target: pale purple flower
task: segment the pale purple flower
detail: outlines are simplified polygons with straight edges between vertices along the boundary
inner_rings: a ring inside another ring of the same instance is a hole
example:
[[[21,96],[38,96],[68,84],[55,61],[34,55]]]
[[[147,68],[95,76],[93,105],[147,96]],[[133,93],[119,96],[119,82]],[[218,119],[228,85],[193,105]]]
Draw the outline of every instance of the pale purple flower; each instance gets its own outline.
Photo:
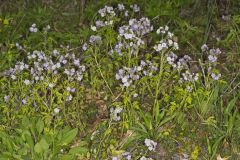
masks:
[[[86,51],[88,47],[87,44],[88,43],[84,43],[82,47],[83,50]]]
[[[133,96],[134,98],[138,97],[138,94],[136,93],[135,92]]]
[[[140,7],[136,4],[132,4],[134,5],[130,5],[130,8],[135,12],[139,12],[140,11]]]
[[[54,83],[49,83],[49,88],[53,88],[55,85]]]
[[[213,62],[213,63],[217,61],[217,57],[213,55],[209,55],[208,57],[209,61]]]
[[[219,74],[211,73],[211,77],[215,80],[219,80],[219,79],[221,76],[221,74]]]
[[[91,37],[90,35],[89,41],[90,43],[94,43],[98,41],[101,41],[103,39],[99,36],[92,35]]]
[[[61,111],[60,110],[59,108],[54,108],[54,113],[57,114]]]
[[[27,104],[27,100],[26,99],[22,99],[22,102],[25,106]]]
[[[73,97],[72,96],[71,94],[67,97],[66,101],[71,101]]]
[[[112,120],[119,121],[121,120],[121,116],[120,118],[119,113],[123,112],[122,111],[122,108],[118,107],[114,108],[116,109],[112,108],[110,109],[111,117],[114,119]]]
[[[24,84],[27,85],[29,85],[31,82],[30,81],[26,79],[25,81],[24,79]]]
[[[204,52],[208,50],[209,49],[207,45],[205,44],[204,43],[201,47],[201,50]]]
[[[7,102],[8,101],[10,96],[9,95],[5,95],[4,97],[4,101]]]
[[[149,139],[145,139],[144,144],[145,142],[145,146],[147,146],[149,151],[155,151],[157,144],[157,142],[152,141],[154,140]]]
[[[54,49],[52,53],[53,53],[54,56],[60,55],[59,54],[58,50]]]
[[[122,4],[118,4],[118,9],[121,11],[125,10],[125,6]]]
[[[15,75],[11,75],[11,77],[14,81],[16,78],[16,76]]]

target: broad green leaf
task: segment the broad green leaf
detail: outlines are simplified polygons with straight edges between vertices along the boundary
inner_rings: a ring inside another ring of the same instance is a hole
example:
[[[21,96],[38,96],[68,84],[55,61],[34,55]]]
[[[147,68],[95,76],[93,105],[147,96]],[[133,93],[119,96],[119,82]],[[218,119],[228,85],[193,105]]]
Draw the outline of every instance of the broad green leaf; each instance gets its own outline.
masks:
[[[37,153],[42,153],[42,148],[40,143],[37,143],[34,148],[34,151]]]
[[[44,121],[43,123],[42,119],[39,119],[36,125],[36,128],[39,134],[41,134],[42,130],[43,132],[44,126]]]
[[[77,154],[86,154],[88,152],[88,148],[83,146],[76,146],[78,147],[71,148],[69,152],[69,153],[74,155]]]
[[[30,124],[30,122],[28,118],[27,117],[23,117],[22,122],[22,126],[23,128],[27,128]]]
[[[32,149],[34,146],[34,142],[30,134],[25,133],[24,135],[27,143]]]
[[[47,150],[49,147],[49,145],[44,138],[42,138],[39,143],[41,146],[42,150]]]
[[[76,136],[78,132],[78,129],[76,128],[74,129],[73,129],[69,131],[65,134],[63,136],[60,142],[61,145],[66,145],[70,143]]]
[[[75,160],[75,156],[73,155],[65,155],[60,159],[63,160]]]

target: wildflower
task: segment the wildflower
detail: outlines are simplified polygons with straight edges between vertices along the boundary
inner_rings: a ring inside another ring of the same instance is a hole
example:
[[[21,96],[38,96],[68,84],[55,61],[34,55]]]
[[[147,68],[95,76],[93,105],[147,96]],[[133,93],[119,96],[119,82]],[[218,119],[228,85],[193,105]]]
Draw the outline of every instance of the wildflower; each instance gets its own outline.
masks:
[[[113,11],[113,7],[109,6],[105,6],[105,7],[99,10],[98,13],[102,16],[100,17],[105,17],[107,15],[111,16],[115,16],[115,12]]]
[[[52,53],[53,53],[54,56],[60,55],[59,54],[58,50],[54,49]]]
[[[27,104],[27,100],[26,99],[22,99],[22,102],[25,106]]]
[[[120,12],[121,11],[125,10],[125,6],[122,4],[118,4],[118,8]]]
[[[92,35],[91,37],[90,35],[89,41],[90,43],[94,43],[98,41],[101,41],[102,38],[99,36]]]
[[[123,82],[122,86],[129,87],[133,82],[134,81],[140,78],[139,74],[138,76],[136,72],[138,71],[137,70],[136,68],[138,67],[131,68],[125,67],[124,68],[119,70],[119,71],[115,76],[117,80],[120,80],[121,78],[122,84]]]
[[[135,12],[139,12],[140,11],[140,7],[136,4],[132,4],[134,5],[130,5],[130,8]]]
[[[134,98],[138,97],[138,94],[136,93],[135,92],[133,96]]]
[[[84,43],[82,47],[82,48],[84,51],[87,50],[87,43]]]
[[[52,88],[56,85],[53,83],[49,83],[49,87]]]
[[[167,49],[168,47],[166,43],[162,42],[163,43],[160,43],[154,46],[154,49],[158,52],[162,51],[163,49]]]
[[[124,157],[128,160],[131,160],[131,156],[130,152],[125,152],[121,155]]]
[[[25,81],[24,79],[24,84],[27,85],[29,85],[31,82],[30,81],[26,79]]]
[[[71,92],[75,92],[76,90],[76,88],[73,88],[69,91]]]
[[[8,101],[10,96],[9,95],[5,95],[4,97],[4,101],[7,102]]]
[[[211,77],[215,80],[219,80],[219,79],[221,76],[221,74],[219,74],[211,73]]]
[[[59,113],[60,109],[58,108],[54,108],[54,113],[57,114]]]
[[[124,35],[125,39],[131,39],[135,36],[133,34],[129,34],[125,33]]]
[[[62,62],[64,64],[68,63],[66,62],[68,61],[64,59]]]
[[[18,48],[16,49],[22,50],[24,48],[18,43],[17,43],[14,45]]]
[[[208,50],[209,49],[207,45],[205,44],[204,43],[201,47],[201,50],[204,52]]]
[[[96,26],[92,26],[91,24],[91,30],[95,32],[97,30]]]
[[[36,28],[36,24],[34,22],[34,25],[33,23],[29,29],[30,32],[37,32],[38,30],[38,28]]]
[[[48,24],[44,29],[45,32],[49,31],[51,28],[50,24],[49,26]]]
[[[144,144],[145,142],[145,144],[148,148],[148,150],[153,151],[155,151],[157,144],[157,142],[152,141],[154,140],[149,139],[145,139]]]
[[[191,86],[187,86],[187,90],[190,92],[192,92],[192,87]]]
[[[124,16],[127,17],[129,16],[128,11],[125,11]]]
[[[222,15],[222,20],[227,21],[229,21],[231,19],[231,15]]]
[[[16,78],[16,76],[15,75],[11,75],[11,77],[14,81]]]
[[[210,49],[209,53],[212,55],[217,55],[221,54],[221,52],[219,48],[215,49]]]
[[[97,28],[104,27],[105,25],[105,23],[103,21],[99,20],[98,19],[95,23]]]
[[[117,114],[121,113],[122,109],[123,108],[117,107],[115,109],[111,108],[110,111],[111,113],[111,117],[114,119],[112,120],[119,121],[121,120],[121,117]]]
[[[188,71],[184,72],[186,73],[182,73],[183,79],[183,80],[188,81],[197,81],[199,78],[199,74],[197,73],[191,73]]]
[[[75,59],[74,61],[74,65],[79,66],[80,64],[80,60],[79,59]]]
[[[214,62],[218,61],[217,60],[217,57],[213,55],[209,55],[208,57],[209,61]]]
[[[71,101],[73,97],[72,96],[71,94],[67,97],[66,101]]]

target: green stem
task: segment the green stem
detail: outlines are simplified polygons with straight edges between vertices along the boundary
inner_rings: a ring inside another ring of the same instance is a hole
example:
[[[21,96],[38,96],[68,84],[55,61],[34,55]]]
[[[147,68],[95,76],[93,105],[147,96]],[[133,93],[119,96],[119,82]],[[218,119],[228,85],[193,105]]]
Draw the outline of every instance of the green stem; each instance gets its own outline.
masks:
[[[165,58],[163,53],[161,53],[160,66],[159,74],[158,79],[156,90],[155,94],[155,98],[154,105],[158,102],[157,101],[159,93],[159,88],[161,80],[161,79],[163,72],[164,58]]]
[[[111,94],[114,96],[113,92],[112,91],[105,78],[100,67],[99,63],[98,63],[96,55],[94,55],[95,62],[99,71],[101,76],[105,83]]]

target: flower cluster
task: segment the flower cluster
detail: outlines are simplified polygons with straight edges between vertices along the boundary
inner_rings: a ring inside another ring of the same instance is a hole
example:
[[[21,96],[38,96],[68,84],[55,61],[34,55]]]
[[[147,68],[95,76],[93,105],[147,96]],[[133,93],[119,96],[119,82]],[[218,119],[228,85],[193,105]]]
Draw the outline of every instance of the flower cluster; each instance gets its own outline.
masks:
[[[208,59],[209,65],[207,71],[208,69],[208,72],[211,76],[213,80],[219,80],[219,79],[221,76],[221,74],[216,72],[214,69],[214,67],[217,65],[217,61],[218,57],[221,53],[220,49],[218,48],[216,49],[212,48],[214,49],[209,49],[209,48],[205,43],[201,48],[202,52],[207,54],[208,55]]]
[[[34,25],[33,23],[29,29],[30,32],[37,32],[38,31],[38,27],[37,29],[35,22]]]
[[[172,52],[170,52],[167,56],[166,60],[168,63],[169,64],[174,68],[175,68],[180,71],[183,69],[187,69],[188,67],[188,63],[191,59],[192,58],[187,55],[183,55],[185,56],[179,59],[178,60],[178,56]]]
[[[92,44],[102,40],[103,39],[99,36],[92,35],[93,36],[90,36],[89,41],[91,44],[92,42]]]
[[[148,60],[146,60],[146,62],[142,60],[140,62],[140,66],[138,66],[139,70],[143,71],[141,72],[143,76],[153,76],[153,73],[158,70],[157,64],[156,66],[153,62],[152,62]]]
[[[60,54],[57,50],[53,50],[52,54],[50,55],[45,54],[43,51],[38,51],[36,50],[31,53],[29,52],[27,57],[28,61],[27,63],[21,62],[17,62],[14,68],[10,68],[9,70],[4,72],[5,74],[10,75],[13,80],[17,79],[16,78],[16,75],[20,73],[25,71],[29,73],[31,76],[31,81],[27,79],[24,80],[24,84],[27,85],[35,83],[38,81],[42,81],[43,80],[48,79],[47,75],[52,73],[53,74],[67,75],[70,80],[74,80],[81,81],[83,77],[83,74],[85,70],[85,66],[80,64],[80,60],[78,57],[77,59],[75,54],[71,54],[61,55]],[[49,87],[51,88],[55,85],[53,84],[49,84]]]
[[[174,34],[172,32],[168,31],[169,29],[169,27],[167,26],[163,27],[159,27],[161,28],[157,29],[156,33],[161,35],[163,38],[153,47],[155,51],[159,52],[164,51],[170,48],[174,48],[172,49],[177,50],[179,49],[179,45],[178,44],[174,39]]]
[[[134,81],[139,79],[140,77],[139,73],[138,72],[142,69],[139,67],[130,68],[126,67],[123,67],[123,68],[119,70],[115,77],[116,77],[117,80],[121,80],[122,84],[122,86],[127,87],[129,87]]]
[[[119,54],[120,56],[124,52],[130,52],[130,54],[136,54],[139,47],[144,45],[145,43],[142,37],[153,30],[153,26],[151,24],[149,19],[145,17],[138,19],[133,18],[129,20],[125,23],[123,22],[119,22],[125,25],[117,24],[121,26],[117,28],[119,33],[118,37],[118,41],[113,48],[109,52],[110,56],[111,55],[115,52]],[[100,13],[100,18],[96,20],[95,25],[92,25],[91,28],[94,32],[101,28],[105,26],[112,25],[117,21],[117,18],[113,18],[115,17],[120,17],[122,16],[122,12],[125,11],[124,15],[127,16],[129,12],[123,4],[118,4],[116,8],[115,8],[111,6],[106,6],[98,11],[99,15]],[[138,12],[140,11],[140,7],[135,4],[130,6],[130,9],[134,12]],[[102,38],[94,36],[91,36],[89,42],[92,43],[98,40],[102,40],[100,39]]]
[[[157,142],[152,141],[154,140],[149,139],[145,139],[144,144],[145,142],[145,146],[147,146],[149,151],[155,151],[157,144]]]
[[[135,12],[139,12],[140,11],[140,7],[136,4],[132,4],[131,6],[130,4],[130,8]]]
[[[115,16],[116,14],[114,11],[112,6],[105,6],[105,7],[99,10],[98,13],[102,16],[100,17],[111,16]]]
[[[122,108],[118,107],[114,108],[111,108],[110,111],[112,119],[116,121],[120,121],[121,120],[121,116],[120,118],[119,113],[123,112],[122,111]]]
[[[124,159],[127,160],[131,160],[132,158],[130,152],[125,152],[120,155],[117,156],[113,156],[112,155],[111,160],[120,160]]]
[[[122,86],[127,87],[128,87],[135,81],[140,79],[141,77],[146,76],[153,76],[153,73],[158,70],[158,68],[157,66],[153,64],[154,63],[148,60],[146,61],[141,60],[139,66],[136,66],[132,68],[124,67],[118,71],[118,72],[115,77],[116,77],[117,80],[121,80],[122,84]]]
[[[136,19],[131,19],[128,21],[128,25],[124,25],[120,27],[119,26],[118,33],[119,31],[118,40],[119,40],[115,46],[114,49],[110,50],[109,54],[111,55],[115,52],[119,54],[120,55],[122,55],[122,52],[129,52],[130,49],[130,54],[136,54],[138,49],[142,47],[145,43],[143,39],[143,36],[149,33],[153,30],[153,26],[151,24],[149,19],[144,17],[138,20]]]
[[[189,81],[193,82],[198,80],[199,78],[199,74],[197,73],[192,73],[187,70],[187,72],[186,70],[183,74],[182,72],[183,80],[185,81]]]

